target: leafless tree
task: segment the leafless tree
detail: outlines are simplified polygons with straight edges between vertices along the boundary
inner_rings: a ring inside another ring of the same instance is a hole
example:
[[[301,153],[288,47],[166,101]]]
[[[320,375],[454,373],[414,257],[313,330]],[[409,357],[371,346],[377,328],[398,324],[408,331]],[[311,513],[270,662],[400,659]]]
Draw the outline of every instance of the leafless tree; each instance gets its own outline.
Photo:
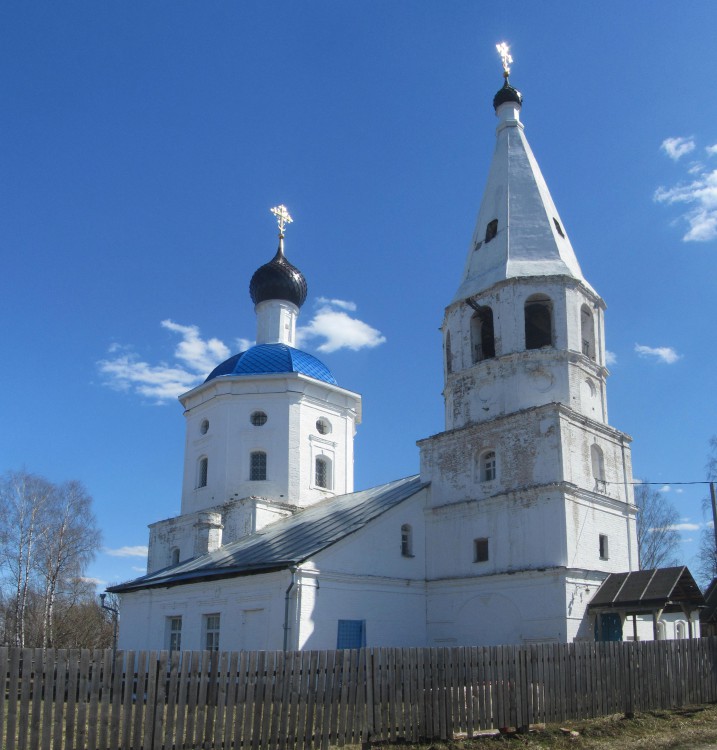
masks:
[[[717,575],[717,549],[714,529],[710,527],[702,530],[698,552],[696,556],[697,573],[701,583],[706,587]],[[711,482],[717,482],[717,436],[712,436],[709,442],[708,460],[706,464],[707,480]],[[712,507],[711,498],[708,494],[703,501],[703,511],[712,519]]]
[[[32,584],[33,563],[38,543],[45,531],[44,520],[47,516],[47,506],[53,491],[52,485],[43,478],[23,471],[7,473],[0,487],[0,563],[14,593],[13,644],[21,647],[25,645],[26,610]]]
[[[57,596],[64,596],[81,580],[87,565],[100,545],[100,536],[91,507],[92,500],[82,485],[75,481],[57,486],[38,476],[24,471],[8,472],[0,481],[0,581],[5,600],[4,615],[5,640],[15,645],[55,646],[53,635]]]
[[[677,555],[681,538],[675,527],[679,522],[679,513],[665,495],[646,483],[635,485],[635,501],[638,508],[637,523],[638,550],[641,570],[669,566],[677,564]]]
[[[43,620],[43,647],[53,646],[53,631],[55,604],[59,586],[67,586],[69,582],[80,578],[99,547],[101,538],[92,509],[92,499],[80,482],[70,481],[55,488],[51,502],[52,514],[47,520],[46,532],[42,535],[35,560],[38,578],[42,582],[44,597]]]

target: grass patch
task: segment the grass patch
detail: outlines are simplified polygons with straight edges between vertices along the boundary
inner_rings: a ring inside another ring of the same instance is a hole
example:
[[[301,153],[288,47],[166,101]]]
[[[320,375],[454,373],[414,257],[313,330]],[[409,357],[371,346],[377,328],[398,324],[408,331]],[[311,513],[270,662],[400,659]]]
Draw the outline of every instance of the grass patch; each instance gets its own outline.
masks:
[[[618,715],[597,719],[568,722],[558,725],[547,725],[522,734],[514,733],[475,739],[457,739],[452,741],[413,745],[401,744],[383,744],[372,746],[387,750],[495,750],[551,748],[557,750],[680,750],[704,750],[717,744],[717,705],[712,704],[665,711],[654,711],[636,715],[631,720]],[[565,728],[579,733],[576,737],[567,734],[561,730]]]

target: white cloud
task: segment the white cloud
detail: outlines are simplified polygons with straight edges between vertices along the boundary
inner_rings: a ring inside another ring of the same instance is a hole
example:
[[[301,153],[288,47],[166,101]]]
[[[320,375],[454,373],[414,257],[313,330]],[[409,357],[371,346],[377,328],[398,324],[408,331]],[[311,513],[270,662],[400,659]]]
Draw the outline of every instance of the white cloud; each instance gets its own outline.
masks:
[[[317,338],[324,340],[317,347],[318,351],[329,353],[345,348],[356,351],[366,348],[372,348],[386,342],[385,338],[381,332],[362,321],[347,314],[346,310],[355,311],[356,307],[353,302],[331,299],[317,298],[318,307],[313,317],[306,326],[302,326],[297,329],[297,338],[300,346],[312,339]]]
[[[662,493],[667,493],[671,491],[671,489],[670,485],[662,485],[664,486],[660,487],[658,491]]]
[[[131,545],[113,549],[111,548],[104,548],[103,552],[111,556],[118,557],[147,557],[148,551],[147,546],[137,545],[131,546]]]
[[[179,363],[169,364],[161,362],[155,365],[142,361],[127,347],[114,343],[109,348],[108,353],[115,356],[97,362],[98,370],[107,377],[106,384],[119,390],[130,391],[154,399],[159,403],[175,399],[183,393],[198,385],[215,366],[230,356],[229,348],[217,338],[203,339],[197,326],[179,324],[167,319],[161,322],[162,327],[182,337],[175,348],[174,356]]]
[[[120,390],[134,393],[153,399],[158,403],[170,401],[201,383],[212,369],[231,355],[230,349],[218,338],[203,338],[198,327],[194,325],[185,325],[166,319],[161,322],[162,327],[180,337],[173,354],[176,361],[172,363],[162,362],[151,364],[139,358],[130,347],[113,342],[108,349],[108,357],[98,362],[97,367],[105,377],[105,385]],[[355,351],[376,346],[386,341],[381,332],[347,313],[357,310],[354,302],[320,297],[317,301],[318,306],[308,325],[297,328],[297,338],[300,346],[315,338],[318,351],[329,353],[345,348]],[[239,351],[247,351],[255,342],[245,338],[240,338],[235,341]]]
[[[680,488],[676,488],[675,491],[678,494],[682,494],[684,493],[684,489]]]
[[[677,523],[679,524],[674,524],[664,527],[657,527],[649,529],[652,532],[658,532],[667,530],[682,531],[695,531],[700,529],[700,525],[693,523]]]
[[[699,162],[692,162],[687,170],[691,178],[690,182],[682,182],[669,187],[660,186],[655,192],[653,197],[656,202],[669,205],[684,204],[689,208],[679,217],[688,224],[688,230],[683,236],[683,241],[688,242],[692,241],[703,242],[717,239],[717,169],[711,171]],[[667,138],[660,147],[675,161],[695,148],[694,140],[683,138]],[[717,154],[717,143],[704,149],[709,156]]]
[[[357,307],[354,302],[337,299],[330,299],[323,297],[319,297],[316,301],[316,305],[323,306],[338,307],[338,308],[352,312],[356,311]]]
[[[192,371],[198,374],[207,374],[218,364],[230,356],[230,351],[224,343],[214,337],[204,341],[200,336],[198,327],[193,325],[183,326],[168,319],[161,322],[162,327],[181,335],[182,339],[175,349],[175,357],[182,362]]]
[[[105,587],[108,582],[104,580],[93,577],[85,577],[83,576],[78,579],[86,583],[89,583],[97,587]]]
[[[692,137],[671,137],[664,140],[661,145],[661,148],[672,160],[677,161],[684,155],[691,152],[695,149],[695,144]]]
[[[131,570],[141,573],[146,573],[147,571],[146,567],[138,566],[131,566]]]
[[[672,364],[678,361],[682,357],[671,347],[651,347],[639,344],[635,344],[635,351],[642,357],[653,357],[663,363]]]
[[[613,365],[617,363],[617,355],[613,352],[606,350],[605,355],[606,365]]]

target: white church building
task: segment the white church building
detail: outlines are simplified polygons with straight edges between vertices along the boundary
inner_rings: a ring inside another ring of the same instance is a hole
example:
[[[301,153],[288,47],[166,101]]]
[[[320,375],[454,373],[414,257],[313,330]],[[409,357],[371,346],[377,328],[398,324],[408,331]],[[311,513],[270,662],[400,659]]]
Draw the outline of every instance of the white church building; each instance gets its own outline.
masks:
[[[691,594],[686,569],[639,572],[629,437],[608,424],[603,301],[585,278],[526,137],[520,117],[522,98],[506,77],[493,102],[498,121],[494,155],[460,284],[443,317],[445,430],[420,441],[420,474],[355,493],[352,443],[361,418],[361,396],[338,385],[327,366],[295,345],[296,321],[307,293],[306,279],[284,254],[285,208],[278,207],[279,247],[275,257],[256,271],[249,286],[257,317],[256,345],[220,364],[203,383],[179,398],[187,417],[181,514],[151,525],[147,575],[111,588],[121,599],[120,647],[138,649],[326,649],[371,646],[435,646],[517,644],[622,637],[622,625],[637,606],[642,614],[625,627],[626,637],[671,637],[699,632],[697,609],[675,605],[678,590]],[[593,612],[588,606],[606,581]],[[667,593],[649,596],[659,583]]]

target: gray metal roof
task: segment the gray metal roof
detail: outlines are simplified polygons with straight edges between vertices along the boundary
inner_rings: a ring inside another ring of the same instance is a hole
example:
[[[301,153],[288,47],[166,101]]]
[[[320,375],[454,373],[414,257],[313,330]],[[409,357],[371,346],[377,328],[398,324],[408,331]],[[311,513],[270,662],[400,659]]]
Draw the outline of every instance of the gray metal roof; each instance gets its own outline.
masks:
[[[417,475],[362,491],[323,500],[288,517],[281,519],[250,535],[228,544],[210,553],[109,588],[110,592],[121,593],[155,587],[164,587],[214,578],[255,574],[285,568],[292,564],[298,564],[349,535],[363,528],[375,518],[417,493],[427,485]]]
[[[609,574],[603,582],[589,604],[589,609],[605,611],[610,610],[625,610],[648,611],[658,608],[663,608],[667,611],[679,611],[683,605],[690,607],[699,607],[704,605],[704,599],[688,568],[684,566]]]

